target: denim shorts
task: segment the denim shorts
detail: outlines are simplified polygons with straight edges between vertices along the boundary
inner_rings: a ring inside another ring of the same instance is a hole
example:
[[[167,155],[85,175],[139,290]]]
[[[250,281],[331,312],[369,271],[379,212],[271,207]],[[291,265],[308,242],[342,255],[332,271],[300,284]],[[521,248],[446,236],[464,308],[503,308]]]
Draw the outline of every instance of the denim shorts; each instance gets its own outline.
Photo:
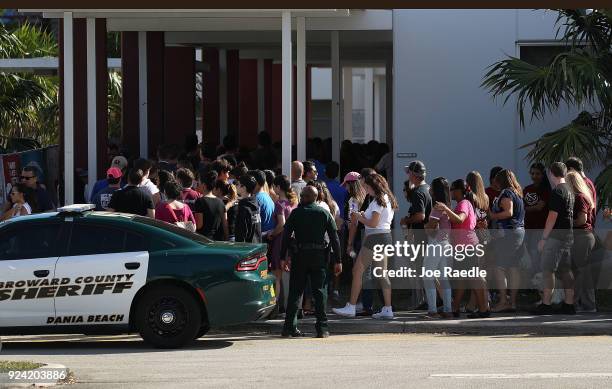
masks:
[[[496,240],[494,248],[495,262],[498,267],[506,269],[520,266],[521,259],[524,250],[523,245],[525,235],[525,231],[522,227],[517,229],[503,229],[504,234]]]
[[[552,238],[548,238],[545,242],[541,257],[541,267],[544,272],[565,272],[571,270],[571,246],[568,242]]]

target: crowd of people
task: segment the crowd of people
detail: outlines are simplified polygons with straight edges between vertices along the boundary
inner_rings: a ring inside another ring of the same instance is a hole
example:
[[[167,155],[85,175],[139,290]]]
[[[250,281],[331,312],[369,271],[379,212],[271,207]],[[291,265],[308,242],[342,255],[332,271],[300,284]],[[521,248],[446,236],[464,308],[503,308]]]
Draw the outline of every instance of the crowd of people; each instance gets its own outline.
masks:
[[[263,132],[258,135],[258,147],[250,153],[238,148],[230,135],[216,148],[189,140],[183,149],[175,145],[160,145],[155,160],[131,159],[114,152],[105,178],[97,182],[84,196],[100,210],[123,212],[145,216],[171,223],[217,241],[267,243],[270,269],[276,277],[276,290],[280,292],[279,308],[281,312],[287,307],[292,259],[296,249],[284,247],[289,220],[293,234],[297,222],[291,216],[298,207],[315,205],[325,210],[335,224],[341,244],[333,253],[343,264],[351,288],[345,307],[333,309],[335,313],[349,317],[365,315],[383,319],[393,318],[393,281],[386,276],[371,278],[373,266],[396,267],[397,258],[384,255],[382,261],[374,261],[375,245],[394,245],[392,230],[397,216],[405,241],[445,246],[483,245],[485,255],[459,260],[441,252],[419,256],[413,264],[427,270],[484,268],[487,275],[468,278],[423,277],[410,287],[417,306],[427,310],[426,320],[458,317],[465,312],[469,318],[487,318],[493,313],[511,313],[519,309],[518,295],[521,289],[540,289],[539,301],[532,314],[591,312],[596,311],[595,291],[596,275],[591,266],[591,255],[598,241],[593,231],[597,209],[597,195],[593,182],[585,175],[581,159],[573,158],[547,166],[536,162],[530,167],[531,183],[523,188],[510,168],[495,167],[490,171],[488,188],[479,172],[471,171],[463,178],[436,177],[428,183],[426,165],[415,160],[405,167],[407,177],[402,193],[410,205],[406,215],[399,215],[398,202],[385,178],[392,175],[392,156],[387,145],[374,142],[363,145],[343,141],[340,164],[330,159],[329,142],[318,139],[309,140],[308,161],[292,161],[290,177],[280,174],[278,145],[272,143],[268,134]],[[45,189],[37,182],[35,169],[24,168],[20,183],[13,187],[1,219],[54,208]],[[340,302],[341,278],[330,262],[326,286],[335,302]],[[313,314],[313,290],[306,282],[298,315]],[[554,289],[563,289],[562,302],[553,308]],[[329,260],[333,237],[324,231]],[[379,311],[373,310],[377,296],[382,306]],[[533,285],[531,278],[540,275],[539,285]],[[309,199],[300,199],[304,192]]]

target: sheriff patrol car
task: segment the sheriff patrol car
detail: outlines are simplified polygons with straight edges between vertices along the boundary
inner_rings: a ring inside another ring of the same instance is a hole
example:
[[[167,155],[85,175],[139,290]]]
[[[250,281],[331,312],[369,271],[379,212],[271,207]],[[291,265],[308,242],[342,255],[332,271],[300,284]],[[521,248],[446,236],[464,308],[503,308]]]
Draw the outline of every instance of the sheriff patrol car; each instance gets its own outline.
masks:
[[[62,207],[56,212],[25,216],[0,223],[0,334],[31,334],[64,333],[105,334],[138,332],[146,342],[161,348],[179,347],[203,335],[211,328],[248,322],[267,316],[275,307],[274,277],[268,274],[265,244],[217,242],[167,223],[144,217],[127,214],[91,211],[94,206],[88,204]]]

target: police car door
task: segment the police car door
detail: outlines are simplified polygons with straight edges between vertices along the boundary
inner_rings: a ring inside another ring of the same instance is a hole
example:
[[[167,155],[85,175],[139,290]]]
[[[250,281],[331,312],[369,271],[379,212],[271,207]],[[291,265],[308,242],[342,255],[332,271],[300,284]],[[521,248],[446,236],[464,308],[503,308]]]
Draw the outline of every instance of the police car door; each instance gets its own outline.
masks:
[[[56,286],[59,282],[54,276],[55,267],[58,259],[58,244],[61,240],[61,224],[57,222],[22,222],[9,222],[0,231],[0,327],[14,327],[43,326],[55,317],[54,304],[54,294]]]
[[[53,324],[62,325],[70,325],[129,324],[129,314],[132,301],[137,291],[145,284],[148,266],[148,253],[144,248],[144,237],[116,226],[75,218],[66,255],[59,258],[56,269],[57,277],[68,280],[64,289],[55,296],[56,318]]]

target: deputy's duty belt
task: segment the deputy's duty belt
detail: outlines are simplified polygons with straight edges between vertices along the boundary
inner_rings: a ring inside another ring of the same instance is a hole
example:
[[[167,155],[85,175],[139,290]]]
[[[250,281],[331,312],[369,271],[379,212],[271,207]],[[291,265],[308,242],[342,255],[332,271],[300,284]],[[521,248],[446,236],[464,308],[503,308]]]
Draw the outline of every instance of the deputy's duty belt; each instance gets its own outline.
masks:
[[[319,249],[325,249],[327,248],[327,244],[307,243],[297,244],[298,249],[308,250]]]

